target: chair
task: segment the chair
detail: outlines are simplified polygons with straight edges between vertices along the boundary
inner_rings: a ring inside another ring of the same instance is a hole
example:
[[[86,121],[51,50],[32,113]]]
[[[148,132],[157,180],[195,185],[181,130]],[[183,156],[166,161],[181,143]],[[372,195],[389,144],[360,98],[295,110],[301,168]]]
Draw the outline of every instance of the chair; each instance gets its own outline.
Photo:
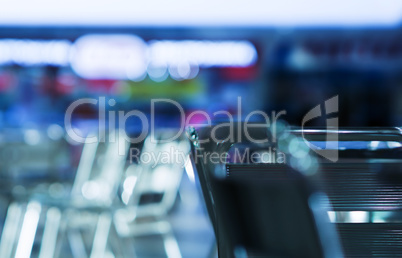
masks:
[[[227,156],[226,160],[218,162],[205,161],[204,156],[213,153],[221,156],[240,149],[239,145],[250,146],[253,153],[275,148],[276,152],[277,145],[272,141],[272,136],[268,129],[259,123],[245,132],[243,123],[234,123],[231,128],[220,125],[203,128],[197,131],[191,128],[187,131],[192,142],[192,155],[197,171],[204,198],[216,235],[219,257],[343,257],[342,252],[335,229],[329,222],[328,215],[319,200],[325,199],[325,195],[316,189],[311,174],[316,174],[315,167],[306,167],[302,170],[298,169],[300,160],[291,153],[286,153],[287,159],[291,161],[292,165],[255,162],[241,162],[231,159]],[[255,144],[247,137],[251,135],[254,140],[269,140],[264,144]]]
[[[47,130],[37,129],[3,129],[0,134],[1,150],[0,154],[1,174],[1,194],[9,201],[5,221],[3,225],[0,246],[0,257],[9,257],[14,253],[24,256],[24,252],[30,253],[34,245],[34,236],[32,236],[32,230],[38,222],[38,213],[41,208],[36,202],[27,204],[26,200],[33,192],[42,193],[57,188],[57,182],[63,181],[68,183],[70,169],[72,161],[71,154],[72,148],[67,143],[63,137],[63,130],[58,125],[51,125]],[[23,240],[17,241],[19,237]],[[18,234],[21,230],[23,234]]]
[[[66,175],[70,172],[71,163],[71,147],[63,138],[63,132],[58,132],[59,127],[53,124],[50,128],[57,131],[49,134],[46,130],[38,129],[2,129],[0,132],[0,166],[1,164],[0,174],[2,186],[2,193],[6,194],[10,192],[9,186],[23,185],[26,191],[37,186],[42,183],[46,184],[50,182],[65,179]]]
[[[72,255],[76,257],[105,257],[107,242],[112,221],[112,214],[111,207],[117,195],[117,191],[126,162],[127,148],[124,155],[119,155],[118,149],[119,145],[117,141],[108,143],[85,143],[83,148],[79,166],[70,192],[65,191],[70,188],[67,184],[61,189],[49,188],[47,192],[33,191],[22,197],[16,196],[8,209],[0,244],[0,257],[7,257],[15,256],[20,257],[31,257],[35,240],[39,239],[39,250],[35,250],[39,257],[52,257],[65,256],[65,254],[61,255],[63,243],[67,240],[71,249]],[[94,228],[93,237],[89,244],[85,243],[81,231],[89,227]],[[90,248],[90,255],[86,252]]]
[[[118,234],[120,238],[137,237],[151,235],[158,235],[162,236],[167,257],[177,258],[181,256],[180,250],[171,225],[168,219],[168,215],[174,204],[177,196],[185,164],[190,148],[188,140],[184,137],[180,137],[178,140],[166,141],[170,136],[175,135],[170,132],[163,133],[156,133],[156,136],[151,135],[146,138],[141,153],[140,163],[130,165],[126,171],[121,197],[123,202],[126,206],[116,211],[114,218],[114,223]],[[128,257],[134,254],[127,254]]]

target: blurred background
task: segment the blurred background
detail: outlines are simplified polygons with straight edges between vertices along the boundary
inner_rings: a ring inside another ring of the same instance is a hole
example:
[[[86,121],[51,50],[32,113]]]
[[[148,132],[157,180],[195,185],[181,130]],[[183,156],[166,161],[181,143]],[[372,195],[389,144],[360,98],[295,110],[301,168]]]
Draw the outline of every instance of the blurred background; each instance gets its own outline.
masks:
[[[225,2],[208,0],[200,2],[174,1],[71,1],[56,2],[47,0],[33,1],[20,0],[0,2],[0,159],[2,194],[0,216],[2,228],[2,258],[17,253],[47,256],[57,251],[61,257],[77,256],[84,253],[93,254],[91,237],[81,236],[82,249],[72,233],[65,233],[68,244],[57,243],[52,247],[42,247],[42,239],[46,231],[47,217],[62,228],[71,224],[62,219],[75,217],[64,213],[71,201],[59,208],[61,201],[57,201],[57,211],[51,209],[50,199],[74,196],[78,171],[85,170],[84,158],[97,165],[88,170],[103,170],[109,151],[95,148],[84,156],[84,144],[78,144],[67,136],[64,127],[65,112],[69,105],[78,99],[106,97],[106,112],[140,110],[150,119],[151,99],[166,98],[179,102],[187,115],[196,110],[202,110],[214,117],[213,112],[224,110],[235,116],[239,113],[237,97],[241,97],[241,109],[243,116],[254,110],[262,110],[266,112],[286,110],[284,119],[291,124],[299,126],[307,111],[335,95],[339,95],[339,126],[402,126],[402,3],[398,1],[299,1],[239,1]],[[185,257],[206,257],[210,254],[214,241],[213,231],[196,187],[196,179],[191,169],[186,169],[177,185],[172,186],[175,197],[174,201],[164,207],[181,255]],[[141,257],[178,256],[176,247],[166,248],[170,240],[149,234],[133,234],[127,245],[133,248],[131,253]],[[83,137],[99,128],[98,105],[85,104],[78,107],[74,112],[72,123],[74,130]],[[166,104],[156,106],[155,125],[162,134],[181,125],[180,114],[175,106]],[[128,159],[112,188],[116,185],[108,206],[125,200],[123,192],[131,175],[127,170],[131,165]],[[31,227],[31,238],[23,239],[25,214],[37,214],[36,227]],[[134,135],[140,132],[143,125],[137,117],[131,117],[126,122],[126,131]],[[138,189],[139,203],[160,202],[159,196]],[[103,244],[106,254],[113,258],[121,256],[108,244]],[[326,117],[321,117],[308,124],[314,126],[324,126]],[[93,233],[106,219],[96,217]],[[201,123],[205,120],[204,116],[193,116],[191,122]],[[81,199],[89,199],[82,189],[77,191]],[[11,215],[19,221],[7,223],[7,214]],[[64,231],[60,229],[53,236],[61,236]],[[110,117],[106,115],[104,124],[109,125]],[[5,238],[6,225],[10,228]],[[79,185],[84,187],[90,180]],[[136,147],[143,148],[143,142]],[[158,152],[156,147],[150,151]]]

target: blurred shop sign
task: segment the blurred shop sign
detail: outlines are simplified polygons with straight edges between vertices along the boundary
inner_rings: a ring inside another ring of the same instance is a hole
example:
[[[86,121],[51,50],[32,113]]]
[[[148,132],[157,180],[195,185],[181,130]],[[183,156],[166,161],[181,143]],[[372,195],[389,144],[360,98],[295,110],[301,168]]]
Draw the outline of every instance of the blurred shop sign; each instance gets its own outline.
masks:
[[[34,40],[4,39],[0,40],[0,64],[16,64],[24,66],[39,65],[71,66],[75,73],[84,79],[108,79],[141,81],[148,75],[151,80],[158,82],[165,80],[168,76],[179,81],[196,77],[200,68],[219,67],[246,67],[254,65],[257,61],[258,55],[255,47],[251,42],[244,40],[222,40],[218,41],[204,40],[154,40],[147,43],[135,35],[125,34],[89,34],[79,38],[73,43],[66,40]]]

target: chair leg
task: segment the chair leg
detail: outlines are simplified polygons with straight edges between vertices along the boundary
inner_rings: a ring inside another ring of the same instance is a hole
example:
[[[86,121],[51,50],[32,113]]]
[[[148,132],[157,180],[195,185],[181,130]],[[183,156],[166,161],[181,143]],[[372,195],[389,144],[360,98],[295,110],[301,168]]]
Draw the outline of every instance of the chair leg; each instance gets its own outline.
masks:
[[[55,257],[54,256],[57,243],[59,228],[60,228],[61,214],[60,210],[57,208],[53,207],[53,208],[48,209],[46,217],[46,223],[45,221],[44,231],[41,243],[41,246],[39,254],[39,258]]]
[[[133,247],[133,243],[129,238],[125,237],[120,237],[114,225],[113,223],[109,234],[109,240],[112,250],[113,254],[114,252],[115,257],[129,257],[133,258],[136,257],[135,251]]]
[[[99,215],[99,217],[98,222],[96,227],[95,234],[93,242],[92,250],[91,251],[90,258],[102,258],[105,256],[106,248],[107,243],[110,229],[111,228],[112,220],[111,214],[108,212],[104,212]]]
[[[67,227],[67,221],[66,223],[64,212],[62,212],[61,215],[59,227],[58,232],[57,238],[58,237],[55,247],[53,258],[56,258],[63,257],[63,255],[61,255],[65,249],[66,248],[65,243],[69,244],[68,240]]]
[[[22,209],[21,205],[17,203],[11,203],[8,208],[6,217],[1,237],[0,244],[0,257],[9,258],[12,254],[13,248],[15,244],[19,227],[21,221]]]
[[[174,235],[172,230],[170,229],[167,233],[163,234],[163,238],[165,250],[166,254],[168,258],[182,258],[181,253],[179,248],[178,243]]]
[[[80,257],[84,258],[87,257],[87,253],[85,247],[84,241],[83,241],[81,233],[78,230],[74,229],[72,230],[67,230],[67,233],[68,241],[70,245],[72,254],[73,254],[73,257]]]
[[[31,255],[38,224],[41,211],[41,205],[36,202],[29,202],[25,213],[21,230],[17,246],[15,257],[20,258],[25,258],[25,257],[29,258]]]

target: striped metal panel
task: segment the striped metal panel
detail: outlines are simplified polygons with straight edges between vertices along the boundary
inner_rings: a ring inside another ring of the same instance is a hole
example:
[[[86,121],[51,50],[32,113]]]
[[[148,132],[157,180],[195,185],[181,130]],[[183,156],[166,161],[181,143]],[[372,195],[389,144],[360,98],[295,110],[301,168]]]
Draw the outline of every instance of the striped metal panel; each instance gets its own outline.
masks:
[[[328,195],[332,205],[332,210],[355,211],[398,210],[396,209],[402,209],[402,184],[393,178],[387,176],[393,171],[397,172],[402,170],[402,164],[398,163],[325,163],[321,165],[321,172],[319,176],[315,178],[319,186],[323,188]],[[286,179],[285,166],[279,165],[228,164],[226,169],[229,177],[257,178],[262,180],[275,178],[280,179]],[[269,178],[266,173],[269,173]]]
[[[399,163],[325,163],[321,165],[321,173],[318,182],[327,192],[332,203],[332,210],[339,211],[391,211],[402,210],[402,185],[394,180],[398,178],[387,177],[394,172],[402,171]],[[346,257],[402,257],[402,223],[336,223],[344,251]],[[244,178],[251,177],[255,179],[268,180],[276,176],[280,180],[286,179],[286,171],[284,174],[284,167],[276,165],[227,164],[227,175],[230,177],[237,177]],[[267,172],[271,175],[267,177]]]
[[[338,231],[340,235],[344,251],[346,257],[402,257],[402,223],[360,223],[341,223],[337,225]]]
[[[384,210],[396,210],[402,208],[402,184],[388,175],[394,172],[402,171],[400,163],[325,163],[321,165],[321,175],[319,183],[323,186],[331,201],[333,210],[344,210],[348,211],[361,210],[369,211]]]

